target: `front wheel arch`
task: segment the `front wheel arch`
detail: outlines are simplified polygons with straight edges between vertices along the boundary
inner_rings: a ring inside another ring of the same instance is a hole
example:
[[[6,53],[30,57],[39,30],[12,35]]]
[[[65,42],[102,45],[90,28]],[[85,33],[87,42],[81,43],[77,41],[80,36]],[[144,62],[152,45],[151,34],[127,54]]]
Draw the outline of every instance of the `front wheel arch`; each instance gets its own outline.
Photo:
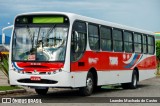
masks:
[[[88,72],[88,73],[91,72],[93,76],[94,82],[94,86],[95,88],[98,84],[98,79],[97,70],[96,69],[92,67]]]
[[[79,88],[80,94],[84,96],[90,96],[92,94],[94,87],[94,81],[93,74],[89,71],[86,78],[86,86],[84,87]]]
[[[137,75],[137,81],[139,81],[139,71],[137,67],[135,67],[133,71],[133,72],[136,71]],[[132,74],[133,74],[133,73],[132,72]]]

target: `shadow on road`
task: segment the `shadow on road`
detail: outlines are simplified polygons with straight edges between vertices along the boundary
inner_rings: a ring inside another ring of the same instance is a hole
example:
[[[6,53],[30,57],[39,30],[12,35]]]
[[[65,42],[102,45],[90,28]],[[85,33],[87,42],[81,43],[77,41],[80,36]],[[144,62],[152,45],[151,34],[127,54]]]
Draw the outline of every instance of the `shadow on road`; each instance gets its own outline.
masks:
[[[137,89],[147,87],[151,86],[152,85],[143,84],[139,84],[137,88]]]
[[[45,95],[42,96],[38,95],[37,94],[28,96],[29,97],[42,97],[46,98],[44,97],[51,98],[70,98],[81,97],[85,97],[81,95],[78,89],[62,89],[64,90],[54,91],[54,90],[49,92]],[[125,92],[127,90],[132,90],[132,89],[124,89],[120,86],[115,86],[112,88],[105,88],[101,87],[103,88],[97,90],[93,92],[93,95],[104,93],[108,93],[115,92],[123,91]],[[133,89],[134,90],[136,90],[146,87],[150,86],[151,85],[146,85],[140,84],[142,85],[138,85],[137,89]]]
[[[124,92],[128,90],[136,90],[146,87],[147,87],[151,85],[147,85],[139,84],[137,88],[138,89],[124,89],[119,85],[120,86],[115,86],[112,88],[103,88],[103,87],[99,90],[94,92],[93,94],[95,95],[98,94],[108,93],[115,92],[124,91]]]

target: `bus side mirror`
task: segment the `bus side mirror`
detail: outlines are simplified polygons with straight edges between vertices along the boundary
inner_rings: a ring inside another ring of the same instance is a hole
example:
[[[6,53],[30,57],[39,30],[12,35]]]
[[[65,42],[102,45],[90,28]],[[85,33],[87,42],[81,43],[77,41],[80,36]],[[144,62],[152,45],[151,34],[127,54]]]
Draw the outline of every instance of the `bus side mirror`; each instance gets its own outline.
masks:
[[[73,53],[76,53],[78,51],[78,47],[79,49],[77,42],[78,44],[78,32],[77,31],[73,31],[72,34],[71,47]]]

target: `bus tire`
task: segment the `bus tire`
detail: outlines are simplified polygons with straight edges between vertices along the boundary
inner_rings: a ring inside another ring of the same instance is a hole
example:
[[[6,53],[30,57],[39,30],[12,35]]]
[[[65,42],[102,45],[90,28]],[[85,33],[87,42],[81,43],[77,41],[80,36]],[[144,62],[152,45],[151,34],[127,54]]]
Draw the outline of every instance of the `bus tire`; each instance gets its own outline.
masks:
[[[90,96],[92,94],[94,87],[94,83],[93,74],[90,72],[89,71],[86,79],[86,86],[79,89],[80,90],[80,94],[84,96]]]
[[[138,79],[138,75],[137,71],[134,70],[132,76],[132,81],[129,83],[122,83],[122,88],[125,89],[136,89],[137,87]]]
[[[39,95],[46,95],[48,91],[48,88],[44,89],[35,89],[36,93]]]

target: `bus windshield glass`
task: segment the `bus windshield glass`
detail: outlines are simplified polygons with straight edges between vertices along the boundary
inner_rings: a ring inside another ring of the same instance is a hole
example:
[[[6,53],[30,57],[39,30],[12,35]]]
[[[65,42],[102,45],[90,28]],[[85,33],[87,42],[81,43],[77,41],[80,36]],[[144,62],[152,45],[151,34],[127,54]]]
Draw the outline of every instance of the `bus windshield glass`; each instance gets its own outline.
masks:
[[[64,61],[65,57],[66,46],[67,40],[68,27],[63,25],[59,25],[53,24],[55,25],[45,26],[31,26],[19,27],[15,27],[14,36],[13,34],[13,39],[12,44],[13,42],[12,49],[12,60],[15,61]]]

